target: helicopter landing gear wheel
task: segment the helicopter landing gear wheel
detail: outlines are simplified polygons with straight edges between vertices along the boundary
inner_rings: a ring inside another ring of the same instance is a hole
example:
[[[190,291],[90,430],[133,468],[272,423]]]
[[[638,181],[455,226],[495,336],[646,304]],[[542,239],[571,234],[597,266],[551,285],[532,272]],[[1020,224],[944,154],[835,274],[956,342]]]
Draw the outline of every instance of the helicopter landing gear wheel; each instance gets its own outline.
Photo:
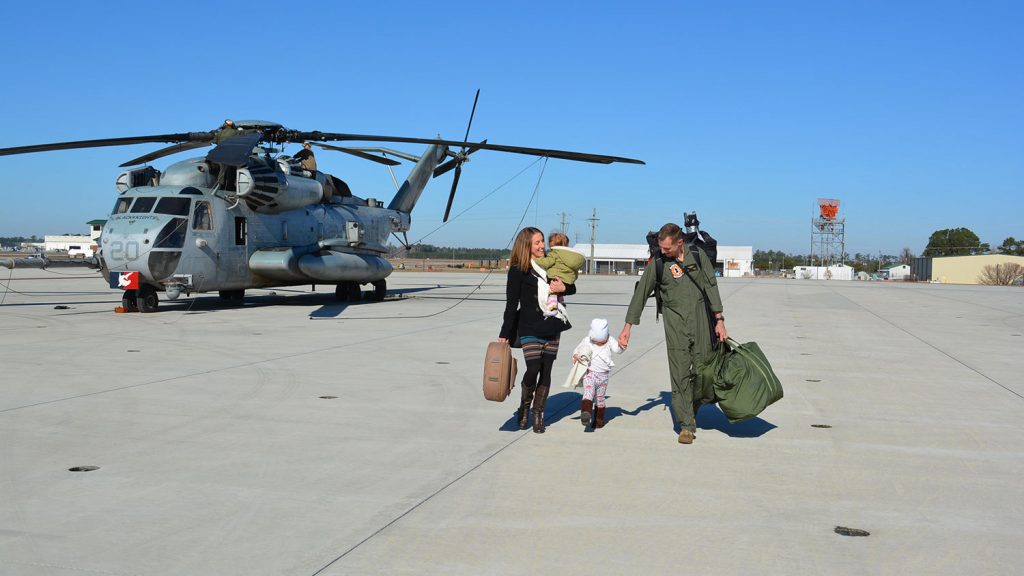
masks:
[[[147,313],[157,312],[158,303],[158,296],[155,288],[147,284],[142,284],[138,291],[137,298],[138,308],[140,312]]]
[[[362,299],[362,294],[359,283],[351,281],[339,283],[336,287],[335,295],[337,300],[343,302],[356,302]]]
[[[122,306],[126,312],[138,312],[139,310],[137,295],[137,290],[124,290],[122,298]]]
[[[373,287],[373,292],[369,294],[369,299],[375,302],[380,302],[384,300],[386,295],[386,280],[380,280],[372,283]]]
[[[242,305],[244,302],[244,290],[223,290],[218,293],[221,300],[222,300],[231,305]]]

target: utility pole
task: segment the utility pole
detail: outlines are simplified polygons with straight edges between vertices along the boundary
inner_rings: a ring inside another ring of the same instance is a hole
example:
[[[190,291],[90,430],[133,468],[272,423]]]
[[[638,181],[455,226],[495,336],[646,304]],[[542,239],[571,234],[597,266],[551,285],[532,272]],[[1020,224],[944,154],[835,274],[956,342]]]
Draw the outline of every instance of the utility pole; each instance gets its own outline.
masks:
[[[596,215],[596,208],[594,208],[592,218],[588,219],[591,223],[590,253],[590,268],[589,273],[593,275],[596,271],[596,264],[594,260],[595,256],[595,251],[594,247],[596,240],[596,233],[597,223],[599,219]]]
[[[568,221],[567,217],[572,215],[565,212],[559,213],[561,217],[560,226],[560,230],[563,234],[567,234],[568,228]]]

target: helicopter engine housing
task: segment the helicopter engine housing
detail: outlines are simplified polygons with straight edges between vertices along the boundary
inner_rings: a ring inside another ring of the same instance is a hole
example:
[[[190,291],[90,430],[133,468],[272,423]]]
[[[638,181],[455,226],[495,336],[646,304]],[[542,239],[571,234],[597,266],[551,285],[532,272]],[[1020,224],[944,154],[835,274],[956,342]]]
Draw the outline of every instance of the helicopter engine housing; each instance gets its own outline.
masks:
[[[211,174],[209,165],[201,158],[195,158],[175,163],[166,168],[162,175],[158,175],[158,182],[164,185],[185,187],[189,186],[199,188],[212,188],[216,182],[216,178]]]
[[[269,214],[276,214],[316,204],[322,201],[324,192],[321,184],[312,178],[290,177],[280,172],[258,170],[257,166],[237,169],[237,195],[247,203],[254,212]]]

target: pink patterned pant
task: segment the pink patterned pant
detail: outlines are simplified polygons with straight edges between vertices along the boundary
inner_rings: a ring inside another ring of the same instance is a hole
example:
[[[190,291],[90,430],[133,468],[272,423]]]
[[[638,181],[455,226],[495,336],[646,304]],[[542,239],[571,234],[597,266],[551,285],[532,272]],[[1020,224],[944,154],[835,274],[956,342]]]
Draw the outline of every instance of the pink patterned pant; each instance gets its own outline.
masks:
[[[583,400],[593,400],[597,407],[605,407],[605,397],[609,380],[609,372],[597,372],[588,370],[583,378]]]

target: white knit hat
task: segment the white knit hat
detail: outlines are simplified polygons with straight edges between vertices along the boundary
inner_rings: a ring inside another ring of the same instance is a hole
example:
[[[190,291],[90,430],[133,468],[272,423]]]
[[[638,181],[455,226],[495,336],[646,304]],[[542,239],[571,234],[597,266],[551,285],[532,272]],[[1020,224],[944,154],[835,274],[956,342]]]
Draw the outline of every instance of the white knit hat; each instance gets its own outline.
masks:
[[[599,342],[607,340],[609,336],[608,322],[606,319],[596,318],[591,321],[589,336],[591,340]]]

